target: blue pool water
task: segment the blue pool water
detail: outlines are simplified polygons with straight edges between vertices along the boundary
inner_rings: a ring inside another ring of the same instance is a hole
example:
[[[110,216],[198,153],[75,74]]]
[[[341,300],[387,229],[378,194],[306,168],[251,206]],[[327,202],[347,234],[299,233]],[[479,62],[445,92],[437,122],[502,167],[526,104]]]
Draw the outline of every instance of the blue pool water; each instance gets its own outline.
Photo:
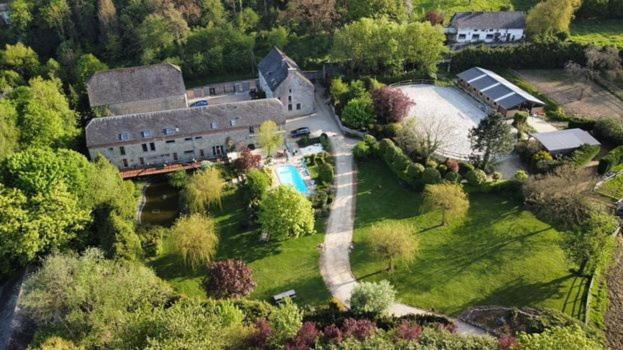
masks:
[[[281,184],[286,185],[290,185],[294,187],[297,191],[305,195],[309,194],[309,191],[306,185],[302,176],[296,167],[291,165],[284,166],[279,166],[276,170],[277,175]]]

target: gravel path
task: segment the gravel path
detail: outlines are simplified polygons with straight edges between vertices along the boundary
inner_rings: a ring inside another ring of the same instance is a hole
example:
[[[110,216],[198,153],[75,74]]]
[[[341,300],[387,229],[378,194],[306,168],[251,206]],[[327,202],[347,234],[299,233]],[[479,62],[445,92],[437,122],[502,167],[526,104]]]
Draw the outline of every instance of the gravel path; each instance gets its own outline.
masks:
[[[336,180],[337,192],[327,224],[324,246],[320,259],[320,271],[327,286],[333,296],[346,304],[350,306],[350,297],[357,282],[352,272],[349,257],[351,247],[354,226],[356,183],[356,172],[354,158],[352,154],[352,149],[357,141],[343,136],[341,133],[329,133],[336,159]],[[409,314],[431,314],[428,311],[403,304],[396,303],[391,307],[390,312],[397,316]],[[461,321],[453,319],[457,326],[457,332],[466,335],[485,335],[485,331]],[[320,102],[318,114],[324,114],[329,113],[328,108],[321,102]],[[332,118],[328,114],[324,118]]]

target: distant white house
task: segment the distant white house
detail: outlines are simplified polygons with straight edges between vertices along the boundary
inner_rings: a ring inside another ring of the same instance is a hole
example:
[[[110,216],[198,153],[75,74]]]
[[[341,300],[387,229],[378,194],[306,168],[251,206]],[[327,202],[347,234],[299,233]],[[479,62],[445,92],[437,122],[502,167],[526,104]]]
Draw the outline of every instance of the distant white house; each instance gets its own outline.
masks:
[[[446,32],[449,43],[506,43],[520,41],[524,39],[525,35],[526,20],[524,12],[519,11],[501,11],[497,12],[459,12],[454,15]]]

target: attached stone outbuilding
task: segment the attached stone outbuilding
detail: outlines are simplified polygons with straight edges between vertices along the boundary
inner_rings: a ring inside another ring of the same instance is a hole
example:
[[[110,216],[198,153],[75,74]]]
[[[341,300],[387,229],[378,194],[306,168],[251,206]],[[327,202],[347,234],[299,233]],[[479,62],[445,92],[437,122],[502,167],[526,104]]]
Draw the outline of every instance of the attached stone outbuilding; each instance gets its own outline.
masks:
[[[181,70],[178,66],[168,63],[116,69],[97,72],[87,81],[87,90],[91,108],[100,116],[120,115],[186,108],[187,104],[186,91]]]
[[[306,115],[316,112],[315,99],[314,95],[315,89],[314,85],[305,75],[294,61],[277,48],[273,48],[261,61],[258,66],[259,76],[259,85],[261,90],[265,92],[267,98],[276,98],[280,100],[284,106],[284,110],[287,117],[293,117]]]

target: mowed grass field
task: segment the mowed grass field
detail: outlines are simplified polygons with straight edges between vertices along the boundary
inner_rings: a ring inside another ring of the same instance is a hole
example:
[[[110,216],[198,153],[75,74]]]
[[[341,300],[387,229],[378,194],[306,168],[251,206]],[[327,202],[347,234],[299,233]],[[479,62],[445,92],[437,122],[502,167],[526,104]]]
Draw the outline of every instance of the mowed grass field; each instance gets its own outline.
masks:
[[[324,237],[321,233],[280,242],[263,242],[259,240],[260,232],[243,227],[247,215],[243,199],[238,191],[232,190],[222,199],[223,209],[215,211],[214,217],[216,221],[220,242],[216,260],[232,258],[244,260],[252,268],[257,286],[250,298],[269,301],[273,294],[293,289],[297,292],[297,302],[301,304],[319,304],[329,301],[329,294],[324,284],[318,268],[319,252],[316,247],[323,241]],[[170,282],[177,291],[185,296],[203,299],[207,297],[201,283],[207,275],[205,266],[194,271],[184,265],[180,256],[173,251],[174,243],[172,237],[165,237],[162,254],[149,262],[159,276]],[[318,221],[317,232],[324,232],[324,221]]]
[[[585,44],[591,44],[599,46],[616,46],[623,49],[623,20],[601,20],[578,20],[573,22],[571,29],[571,40]]]
[[[355,247],[351,256],[351,262],[355,276],[360,280],[367,281],[387,279],[396,287],[400,301],[411,305],[454,315],[458,314],[470,306],[483,305],[505,305],[547,307],[559,310],[577,317],[581,316],[586,280],[572,275],[570,265],[559,245],[562,234],[546,223],[539,220],[530,212],[522,209],[520,202],[495,194],[471,194],[468,218],[463,224],[450,229],[440,226],[440,213],[422,213],[420,208],[422,199],[420,194],[400,185],[383,163],[376,161],[359,163],[356,221],[354,237]],[[371,234],[369,225],[386,221],[410,221],[418,230],[413,234],[419,240],[419,251],[415,260],[410,265],[401,265],[391,274],[386,271],[387,263],[374,257],[370,248],[366,243],[366,237]]]
[[[521,10],[526,11],[537,3],[538,3],[538,0],[413,0],[412,2],[414,10],[421,15],[424,15],[427,11],[434,10],[438,10],[446,15],[446,21],[449,21],[450,17],[456,12],[469,11],[495,11],[499,10],[503,7],[511,7],[517,10]]]

